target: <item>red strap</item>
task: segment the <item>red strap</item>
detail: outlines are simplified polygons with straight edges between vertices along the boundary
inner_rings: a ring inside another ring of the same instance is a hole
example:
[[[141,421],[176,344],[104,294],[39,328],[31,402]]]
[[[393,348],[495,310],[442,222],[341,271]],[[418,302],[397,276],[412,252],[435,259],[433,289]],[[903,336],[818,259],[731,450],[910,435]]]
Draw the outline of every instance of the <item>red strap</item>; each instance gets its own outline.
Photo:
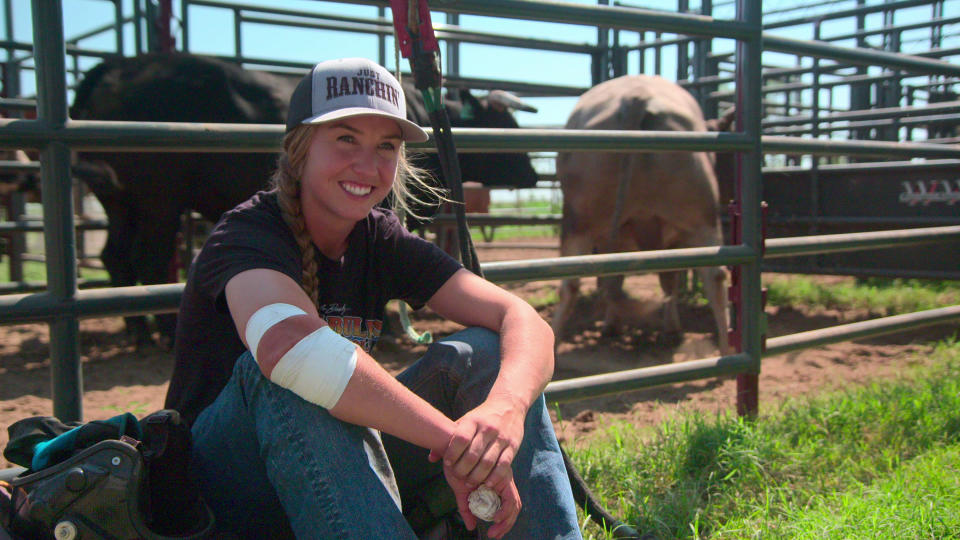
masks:
[[[390,0],[394,26],[401,53],[404,58],[410,58],[413,54],[413,38],[411,38],[408,13],[409,5],[408,0]],[[416,33],[421,52],[439,51],[439,45],[434,33],[431,21],[429,8],[426,0],[416,0],[417,4],[418,18],[413,29]]]

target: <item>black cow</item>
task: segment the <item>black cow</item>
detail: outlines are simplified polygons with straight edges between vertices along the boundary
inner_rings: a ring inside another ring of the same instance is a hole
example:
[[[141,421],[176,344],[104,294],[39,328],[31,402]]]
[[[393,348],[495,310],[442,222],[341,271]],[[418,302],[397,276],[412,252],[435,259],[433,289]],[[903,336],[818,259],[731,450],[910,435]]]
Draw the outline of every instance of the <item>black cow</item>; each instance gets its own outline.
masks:
[[[181,215],[187,210],[199,212],[207,220],[216,221],[220,215],[265,186],[275,166],[276,155],[260,153],[212,153],[86,152],[79,156],[75,174],[87,183],[104,208],[109,222],[107,241],[101,257],[114,286],[170,282]],[[177,53],[108,59],[88,72],[78,86],[70,117],[77,120],[121,120],[130,121],[282,124],[285,120],[287,100],[299,77],[283,77],[245,70],[234,64],[207,57]],[[460,159],[464,180],[495,181],[520,187],[534,185],[537,177],[526,154],[461,154]],[[478,99],[465,91],[460,94],[461,101],[446,104],[454,127],[517,127],[506,106]],[[419,92],[406,92],[411,119],[428,126]],[[143,318],[128,318],[128,328],[141,344],[151,341]],[[173,315],[157,317],[162,337],[172,336],[175,320]],[[436,155],[426,154],[419,163],[441,177]]]

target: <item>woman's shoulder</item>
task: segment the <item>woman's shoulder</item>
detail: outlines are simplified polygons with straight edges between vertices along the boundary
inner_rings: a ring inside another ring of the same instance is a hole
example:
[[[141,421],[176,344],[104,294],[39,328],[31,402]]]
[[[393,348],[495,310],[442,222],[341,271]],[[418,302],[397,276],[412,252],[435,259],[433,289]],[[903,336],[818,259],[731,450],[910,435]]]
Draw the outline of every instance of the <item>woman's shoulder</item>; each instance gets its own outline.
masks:
[[[274,243],[279,238],[285,239],[290,233],[280,210],[275,191],[261,191],[223,214],[211,232],[210,237],[220,242],[245,244],[258,243],[262,240]]]
[[[223,214],[221,220],[238,216],[275,215],[280,215],[280,210],[277,198],[277,191],[274,189],[266,191],[259,191],[249,198]]]
[[[196,262],[201,265],[212,262],[217,269],[225,261],[253,261],[257,264],[262,264],[267,261],[299,260],[299,249],[291,231],[283,219],[276,198],[276,192],[267,191],[260,192],[222,215],[220,219],[207,238]]]
[[[224,213],[215,226],[213,230],[257,228],[274,229],[282,230],[286,228],[277,199],[276,190],[258,192],[245,201]]]

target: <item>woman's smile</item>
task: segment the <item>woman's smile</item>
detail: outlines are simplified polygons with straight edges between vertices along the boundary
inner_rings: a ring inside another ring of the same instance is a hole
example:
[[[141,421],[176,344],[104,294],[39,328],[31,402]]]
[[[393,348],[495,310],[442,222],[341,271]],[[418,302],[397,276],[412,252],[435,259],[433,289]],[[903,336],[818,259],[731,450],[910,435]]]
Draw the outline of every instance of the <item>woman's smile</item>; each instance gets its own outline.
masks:
[[[340,183],[340,186],[346,191],[352,195],[360,197],[364,197],[368,195],[372,192],[373,188],[372,186],[368,185],[345,181]]]

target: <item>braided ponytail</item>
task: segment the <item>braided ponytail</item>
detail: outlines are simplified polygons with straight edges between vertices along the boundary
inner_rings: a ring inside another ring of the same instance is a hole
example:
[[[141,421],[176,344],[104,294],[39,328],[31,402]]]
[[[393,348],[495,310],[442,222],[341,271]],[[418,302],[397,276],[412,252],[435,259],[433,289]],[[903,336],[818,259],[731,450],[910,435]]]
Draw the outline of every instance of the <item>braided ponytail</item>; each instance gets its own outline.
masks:
[[[283,219],[293,233],[301,252],[301,286],[315,306],[318,302],[317,251],[310,237],[302,211],[301,198],[301,177],[313,132],[307,125],[290,131],[284,138],[283,144],[284,150],[278,161],[278,166],[272,180],[278,191],[278,201]]]

